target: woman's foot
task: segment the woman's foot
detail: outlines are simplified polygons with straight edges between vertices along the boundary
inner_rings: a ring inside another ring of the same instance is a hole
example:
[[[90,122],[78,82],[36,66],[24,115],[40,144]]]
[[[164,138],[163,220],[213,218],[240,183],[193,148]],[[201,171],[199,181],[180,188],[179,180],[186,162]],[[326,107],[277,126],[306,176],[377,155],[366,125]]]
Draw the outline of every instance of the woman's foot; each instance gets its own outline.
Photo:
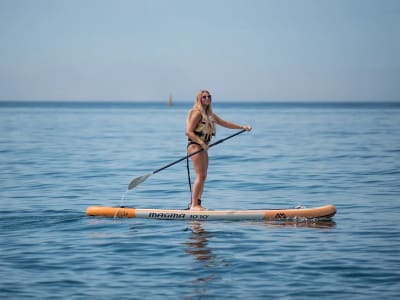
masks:
[[[190,208],[190,210],[197,211],[207,211],[208,209],[204,207],[201,206],[201,200],[199,199],[193,203],[192,204]]]
[[[207,211],[208,209],[201,206],[191,206],[190,209],[192,211]]]

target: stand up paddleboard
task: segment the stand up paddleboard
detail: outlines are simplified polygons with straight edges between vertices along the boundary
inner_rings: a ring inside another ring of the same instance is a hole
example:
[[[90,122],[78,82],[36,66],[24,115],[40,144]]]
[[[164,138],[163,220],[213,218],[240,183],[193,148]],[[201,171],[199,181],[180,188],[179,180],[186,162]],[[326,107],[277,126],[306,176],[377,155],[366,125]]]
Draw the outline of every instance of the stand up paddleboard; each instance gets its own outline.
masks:
[[[274,220],[297,219],[317,219],[330,218],[334,216],[336,212],[335,206],[331,205],[321,207],[313,208],[274,209],[264,210],[213,210],[203,211],[181,210],[147,209],[120,207],[92,206],[87,208],[86,213],[89,216],[96,216],[118,218],[140,218],[153,219],[176,220]]]

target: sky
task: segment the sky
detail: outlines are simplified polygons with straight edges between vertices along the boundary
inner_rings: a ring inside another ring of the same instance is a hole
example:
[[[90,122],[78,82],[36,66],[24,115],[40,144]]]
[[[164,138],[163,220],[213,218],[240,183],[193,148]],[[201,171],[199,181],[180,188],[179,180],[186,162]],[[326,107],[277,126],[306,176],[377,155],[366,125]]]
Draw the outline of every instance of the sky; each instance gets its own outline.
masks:
[[[165,101],[171,93],[176,101],[193,100],[200,89],[208,89],[215,99],[222,101],[400,101],[400,1],[394,0],[136,0],[0,0],[0,100],[155,101]]]

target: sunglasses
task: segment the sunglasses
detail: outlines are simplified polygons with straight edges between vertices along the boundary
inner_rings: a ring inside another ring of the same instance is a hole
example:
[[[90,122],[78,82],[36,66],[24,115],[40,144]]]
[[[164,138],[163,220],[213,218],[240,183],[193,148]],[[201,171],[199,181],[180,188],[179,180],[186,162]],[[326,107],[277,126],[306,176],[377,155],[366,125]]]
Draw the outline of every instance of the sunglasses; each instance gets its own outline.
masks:
[[[211,95],[206,96],[204,95],[203,94],[202,99],[210,99],[211,101]]]

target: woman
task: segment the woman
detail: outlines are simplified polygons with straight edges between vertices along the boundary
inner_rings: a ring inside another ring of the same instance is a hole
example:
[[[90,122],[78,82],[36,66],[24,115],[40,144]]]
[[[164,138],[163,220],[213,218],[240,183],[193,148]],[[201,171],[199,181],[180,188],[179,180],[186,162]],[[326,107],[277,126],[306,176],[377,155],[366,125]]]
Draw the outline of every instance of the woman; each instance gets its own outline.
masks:
[[[245,125],[239,125],[222,119],[213,112],[211,102],[212,101],[210,93],[206,90],[203,90],[198,93],[196,101],[192,109],[189,111],[186,123],[186,134],[188,137],[188,153],[190,154],[196,151],[203,149],[205,150],[191,157],[194,169],[196,173],[196,177],[192,193],[191,205],[190,210],[208,210],[201,206],[201,199],[207,174],[208,164],[208,145],[211,139],[215,134],[215,124],[232,129],[243,129],[248,131],[252,130],[251,126]]]

